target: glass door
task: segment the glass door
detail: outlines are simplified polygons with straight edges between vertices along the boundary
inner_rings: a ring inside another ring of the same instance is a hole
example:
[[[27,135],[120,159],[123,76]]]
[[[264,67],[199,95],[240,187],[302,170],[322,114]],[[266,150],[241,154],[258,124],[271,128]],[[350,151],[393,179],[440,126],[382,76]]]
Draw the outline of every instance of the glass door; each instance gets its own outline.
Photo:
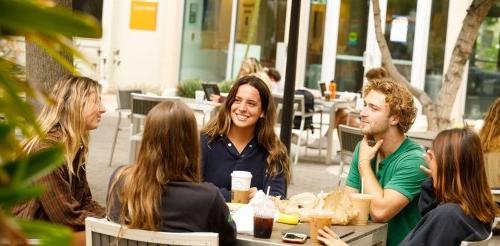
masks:
[[[366,48],[368,20],[369,6],[369,1],[345,1],[341,1],[338,23],[338,32],[336,53],[335,60],[335,70],[334,80],[337,84],[337,91],[346,91],[357,92],[361,90],[363,83],[364,74],[363,59],[363,54]]]
[[[308,36],[307,49],[306,60],[305,75],[304,86],[313,89],[317,89],[321,74],[323,51],[324,37],[326,12],[327,2],[323,0],[311,0],[310,5]]]
[[[193,79],[201,79],[205,81],[221,81],[225,79],[228,51],[228,46],[230,38],[231,26],[227,24],[231,22],[232,4],[233,0],[186,0],[184,8],[184,14],[181,59],[180,80]]]
[[[234,52],[232,56],[232,70],[230,78],[234,79],[237,75],[242,61],[245,57],[253,57],[259,60],[263,67],[276,67],[276,61],[277,45],[284,42],[285,26],[287,0],[239,0],[237,8],[236,27],[234,42]],[[255,15],[256,21],[251,20]],[[257,9],[258,13],[254,13]]]

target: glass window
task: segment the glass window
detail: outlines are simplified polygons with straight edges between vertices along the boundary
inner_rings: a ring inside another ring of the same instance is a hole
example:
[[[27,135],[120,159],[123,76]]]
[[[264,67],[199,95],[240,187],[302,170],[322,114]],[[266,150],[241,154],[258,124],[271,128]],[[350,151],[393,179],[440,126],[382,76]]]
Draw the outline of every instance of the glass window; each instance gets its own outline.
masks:
[[[469,72],[467,84],[467,92],[464,115],[464,118],[475,119],[479,119],[483,118],[491,104],[496,98],[500,96],[500,20],[500,6],[497,4],[492,8],[480,27],[479,34],[469,61]]]
[[[428,49],[426,65],[425,92],[430,96],[432,100],[436,100],[440,90],[443,76],[443,69],[445,48],[447,28],[448,10],[448,0],[444,0],[442,1],[432,1],[432,8],[428,44]]]
[[[334,80],[337,84],[337,91],[349,91],[356,92],[360,91],[362,87],[364,74],[363,59],[363,53],[366,48],[366,40],[368,21],[369,1],[345,1],[341,1],[338,33],[337,52],[335,66],[335,76]]]
[[[219,81],[224,80],[225,76],[227,60],[227,52],[229,40],[231,16],[232,0],[186,0],[185,5],[182,45],[180,80],[199,78],[205,81]]]
[[[233,79],[237,74],[242,61],[245,57],[253,57],[258,59],[264,67],[276,67],[276,59],[277,43],[284,41],[286,10],[287,0],[239,0],[236,27],[235,47],[233,61]],[[257,21],[252,22],[252,16],[254,16],[254,10],[258,7]],[[256,25],[254,29],[256,33],[251,33],[253,24]]]
[[[326,11],[326,1],[316,0],[311,0],[310,12],[309,21],[309,28],[307,48],[306,65],[304,86],[308,88],[317,89],[318,87],[318,82],[321,76],[322,58],[325,23]]]
[[[407,1],[409,0],[388,0],[386,18],[385,37],[395,65],[399,71],[409,82],[411,78],[411,68],[412,62],[415,27],[417,1],[415,0]]]

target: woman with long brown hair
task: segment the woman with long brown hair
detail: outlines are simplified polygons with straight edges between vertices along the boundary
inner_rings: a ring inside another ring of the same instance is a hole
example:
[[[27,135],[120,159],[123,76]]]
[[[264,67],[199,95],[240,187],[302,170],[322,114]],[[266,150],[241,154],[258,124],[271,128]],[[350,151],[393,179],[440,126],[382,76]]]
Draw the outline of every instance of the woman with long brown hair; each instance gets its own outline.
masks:
[[[186,105],[180,102],[162,102],[153,108],[146,117],[143,136],[137,159],[135,164],[118,168],[112,176],[108,190],[108,217],[112,220],[132,228],[158,231],[179,232],[218,232],[220,245],[235,243],[236,231],[235,225],[230,216],[229,210],[216,187],[208,183],[201,183],[200,166],[200,150],[199,135],[194,114]]]
[[[44,106],[38,118],[42,132],[45,133],[45,137],[38,136],[28,139],[24,142],[24,150],[28,153],[33,153],[60,143],[63,147],[65,164],[39,179],[35,183],[46,187],[46,191],[40,196],[25,203],[15,206],[12,211],[16,217],[45,220],[54,223],[66,225],[76,231],[85,231],[85,218],[89,216],[98,217],[103,217],[105,213],[104,208],[94,201],[86,177],[86,164],[89,141],[89,131],[96,129],[100,123],[101,115],[106,111],[101,102],[101,86],[95,81],[90,78],[70,75],[62,78],[55,83],[51,92],[54,100],[54,104],[48,104]]]
[[[477,134],[468,129],[451,129],[440,132],[433,142],[432,149],[428,151],[425,159],[430,169],[431,178],[427,179],[422,185],[422,191],[419,203],[419,208],[423,216],[421,220],[413,230],[403,241],[400,245],[458,245],[463,241],[478,241],[487,238],[491,231],[492,223],[498,209],[492,198],[485,174],[484,159],[480,140]]]
[[[257,190],[263,190],[270,186],[270,194],[284,198],[286,194],[286,184],[290,178],[289,159],[285,148],[274,131],[274,127],[276,114],[274,102],[268,87],[260,78],[251,75],[239,78],[231,89],[225,102],[214,119],[210,121],[202,131],[201,144],[204,181],[214,183],[220,190],[227,202],[230,200],[231,174],[235,170],[251,172],[252,176],[250,197],[254,196]]]

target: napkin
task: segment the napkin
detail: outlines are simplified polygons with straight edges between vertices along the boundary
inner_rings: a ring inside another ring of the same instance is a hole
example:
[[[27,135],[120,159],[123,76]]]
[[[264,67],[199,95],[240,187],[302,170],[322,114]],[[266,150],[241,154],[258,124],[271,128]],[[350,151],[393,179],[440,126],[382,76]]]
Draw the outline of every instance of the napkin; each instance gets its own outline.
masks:
[[[250,200],[248,204],[244,205],[233,213],[232,217],[236,225],[237,233],[244,234],[253,235],[253,205],[267,198],[265,194],[262,190],[259,190],[254,197]]]

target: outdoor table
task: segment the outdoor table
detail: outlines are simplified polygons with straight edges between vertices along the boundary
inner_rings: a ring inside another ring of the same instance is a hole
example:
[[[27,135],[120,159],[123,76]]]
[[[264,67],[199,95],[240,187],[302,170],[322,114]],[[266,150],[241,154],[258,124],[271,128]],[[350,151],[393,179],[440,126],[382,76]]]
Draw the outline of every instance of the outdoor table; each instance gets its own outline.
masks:
[[[382,246],[386,245],[387,239],[387,224],[383,223],[373,223],[369,222],[368,225],[360,226],[351,225],[343,226],[339,226],[335,225],[331,227],[334,230],[339,230],[339,228],[351,229],[355,232],[341,239],[350,245],[377,245]],[[255,236],[239,234],[237,236],[237,245],[296,245],[298,244],[286,243],[281,240],[282,236],[282,231],[291,229],[296,225],[290,225],[279,223],[274,223],[272,235],[270,239],[255,238]],[[313,244],[309,238],[304,245],[321,245],[319,244]]]
[[[355,101],[349,101],[341,99],[327,100],[320,99],[316,101],[329,111],[329,125],[327,137],[328,141],[327,142],[327,146],[325,160],[325,164],[330,164],[332,160],[333,146],[333,131],[335,127],[335,116],[337,109],[343,108],[347,108],[355,106]]]
[[[206,115],[210,116],[208,118],[209,120],[214,116],[218,109],[221,104],[205,100],[201,101],[191,98],[180,97],[180,100],[185,103],[188,107],[192,109],[193,111],[202,113],[203,115],[203,124],[205,124],[205,119]]]

